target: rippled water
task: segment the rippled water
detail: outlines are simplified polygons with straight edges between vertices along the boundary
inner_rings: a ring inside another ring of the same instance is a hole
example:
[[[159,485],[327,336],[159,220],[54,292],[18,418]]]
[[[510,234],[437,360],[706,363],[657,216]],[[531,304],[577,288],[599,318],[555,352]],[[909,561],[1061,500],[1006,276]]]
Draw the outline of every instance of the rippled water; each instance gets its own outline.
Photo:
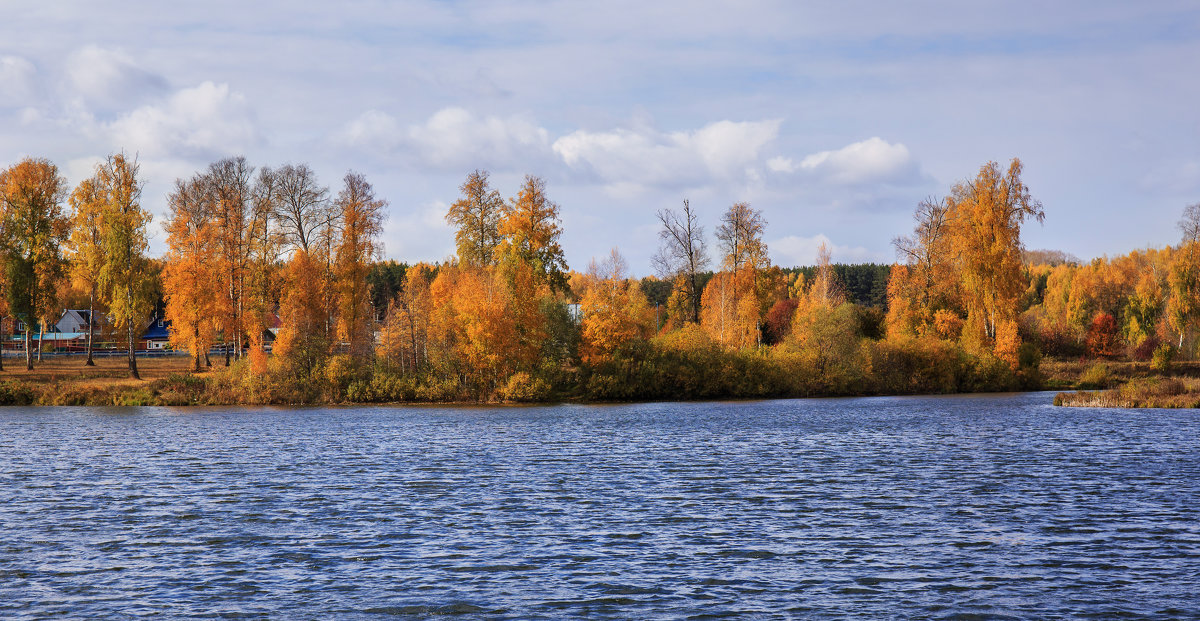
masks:
[[[469,618],[679,618],[693,616],[934,618],[1095,616],[1200,617],[1200,412],[1055,409],[1046,395],[507,408],[211,409],[129,408],[8,408],[0,412],[0,618],[179,616],[374,618],[454,614]]]

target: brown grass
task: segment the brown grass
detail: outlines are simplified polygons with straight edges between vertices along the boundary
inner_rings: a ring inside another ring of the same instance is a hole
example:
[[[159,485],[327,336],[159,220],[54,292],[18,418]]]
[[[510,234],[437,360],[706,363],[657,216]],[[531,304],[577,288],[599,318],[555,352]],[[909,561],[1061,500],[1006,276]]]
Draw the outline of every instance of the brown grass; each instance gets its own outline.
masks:
[[[137,386],[156,379],[162,379],[172,374],[191,372],[191,359],[185,356],[168,356],[152,358],[138,358],[137,363],[141,381],[130,378],[126,357],[94,357],[95,366],[85,366],[86,355],[45,356],[40,363],[35,360],[33,371],[26,370],[24,358],[4,357],[4,371],[0,372],[0,379],[14,379],[33,384],[49,384],[66,382],[86,386]]]
[[[1055,398],[1055,405],[1082,407],[1125,408],[1200,408],[1200,380],[1176,378],[1136,378],[1114,389],[1090,392],[1059,393]]]

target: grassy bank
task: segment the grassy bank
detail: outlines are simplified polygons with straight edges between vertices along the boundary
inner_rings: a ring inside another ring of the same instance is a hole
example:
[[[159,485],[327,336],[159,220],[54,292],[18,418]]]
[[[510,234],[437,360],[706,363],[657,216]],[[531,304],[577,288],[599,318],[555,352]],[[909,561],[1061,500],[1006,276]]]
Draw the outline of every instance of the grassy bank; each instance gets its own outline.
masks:
[[[206,405],[342,403],[586,401],[798,397],[973,392],[1049,388],[1103,392],[1061,393],[1055,404],[1100,407],[1200,407],[1200,362],[1175,363],[1165,378],[1147,363],[1044,360],[1040,366],[1043,385],[1004,375],[1002,368],[943,352],[913,356],[912,352],[875,348],[863,365],[815,372],[805,360],[744,353],[722,354],[715,350],[702,359],[648,354],[636,362],[573,369],[552,375],[517,374],[488,393],[473,392],[452,377],[401,374],[384,367],[347,365],[345,357],[335,357],[309,377],[290,376],[272,365],[254,374],[246,360],[225,368],[222,359],[214,359],[214,366],[194,375],[187,356],[138,359],[142,381],[129,378],[124,358],[97,358],[95,367],[85,367],[83,356],[58,356],[46,359],[27,372],[22,361],[9,358],[0,378],[0,403],[52,405]]]
[[[1054,403],[1061,406],[1123,408],[1200,408],[1200,380],[1190,378],[1168,377],[1150,377],[1133,379],[1115,388],[1097,391],[1064,392],[1056,395]]]

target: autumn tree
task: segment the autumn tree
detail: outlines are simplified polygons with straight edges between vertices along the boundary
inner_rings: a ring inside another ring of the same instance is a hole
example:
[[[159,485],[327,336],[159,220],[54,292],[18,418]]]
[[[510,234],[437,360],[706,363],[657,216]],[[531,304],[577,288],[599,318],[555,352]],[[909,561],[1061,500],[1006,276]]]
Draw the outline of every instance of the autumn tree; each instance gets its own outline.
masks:
[[[243,348],[242,338],[244,330],[243,314],[245,305],[247,268],[250,260],[253,195],[252,190],[254,168],[241,156],[221,159],[211,164],[202,177],[207,188],[205,195],[212,203],[215,228],[215,245],[210,259],[215,265],[214,282],[220,289],[217,312],[220,328],[224,335],[226,367],[230,364],[231,354],[240,359]]]
[[[431,293],[430,289],[435,271],[433,267],[423,263],[419,263],[405,270],[403,285],[391,302],[384,324],[384,332],[381,347],[381,357],[388,361],[399,362],[403,371],[414,371],[427,363],[430,328],[433,313]]]
[[[528,174],[517,196],[508,202],[499,224],[499,232],[503,239],[498,249],[501,264],[513,275],[518,265],[528,266],[538,284],[546,284],[554,291],[566,291],[567,285],[565,273],[567,266],[559,240],[561,233],[559,206],[546,196],[544,180]]]
[[[462,197],[451,204],[445,218],[448,223],[456,227],[455,241],[460,262],[465,265],[492,265],[496,263],[496,251],[502,240],[499,225],[505,209],[504,201],[499,192],[490,188],[488,183],[489,173],[478,169],[468,175],[466,180],[460,187]]]
[[[651,260],[660,277],[675,283],[675,288],[687,302],[687,320],[695,324],[700,321],[701,295],[699,275],[708,265],[708,259],[703,231],[696,214],[690,207],[690,202],[685,199],[680,213],[667,209],[658,210],[657,216],[662,227],[659,232],[660,250]]]
[[[736,274],[744,268],[758,269],[766,262],[767,248],[762,239],[766,223],[761,211],[752,209],[748,203],[740,202],[731,206],[723,215],[716,234],[723,256],[722,267]]]
[[[251,218],[247,233],[247,261],[244,273],[244,295],[245,305],[241,313],[242,325],[249,339],[252,370],[259,374],[266,370],[265,333],[270,326],[282,281],[279,259],[282,243],[275,216],[278,194],[275,171],[265,166],[259,172],[252,189],[252,201]]]
[[[748,203],[740,202],[731,206],[723,215],[716,234],[722,254],[722,267],[728,276],[719,282],[716,276],[705,289],[716,284],[718,288],[707,303],[702,295],[702,314],[720,317],[719,324],[722,328],[713,333],[716,340],[731,344],[742,343],[744,334],[752,335],[751,343],[761,343],[761,319],[770,306],[769,292],[762,277],[769,264],[766,244],[763,239],[766,222],[760,211],[752,209]],[[724,328],[734,326],[732,333]],[[704,313],[704,306],[708,306],[708,312]],[[747,333],[747,325],[753,327]]]
[[[985,163],[975,179],[957,184],[945,202],[951,221],[951,242],[955,252],[967,313],[967,329],[977,347],[989,347],[994,345],[998,327],[1001,323],[1015,321],[1018,310],[1018,301],[1025,288],[1022,272],[1021,224],[1028,218],[1044,221],[1044,213],[1041,203],[1034,199],[1021,179],[1022,163],[1014,157],[1006,173],[994,162]]]
[[[99,284],[110,314],[116,327],[125,331],[128,348],[128,364],[131,377],[139,379],[136,358],[136,338],[143,327],[152,307],[152,285],[149,262],[145,254],[148,246],[146,228],[152,216],[141,208],[140,200],[143,184],[138,177],[139,166],[136,160],[130,161],[123,153],[111,156],[98,165],[95,178],[97,186],[104,197],[104,206],[100,221],[103,252],[105,259],[100,271]]]
[[[888,284],[888,331],[892,336],[925,334],[930,332],[934,316],[939,311],[951,311],[958,308],[958,275],[955,270],[953,249],[951,244],[949,210],[945,200],[931,197],[919,202],[914,214],[915,225],[912,235],[894,238],[893,245],[902,264],[892,270]]]
[[[167,317],[171,322],[170,338],[173,344],[192,353],[194,371],[199,372],[202,356],[206,355],[215,340],[217,308],[225,288],[213,287],[225,275],[223,263],[212,260],[222,246],[219,202],[215,203],[208,193],[213,189],[201,175],[187,181],[177,180],[173,191],[168,198],[169,217],[164,226],[167,232],[168,251],[163,275]]]
[[[1167,307],[1167,315],[1170,326],[1178,336],[1178,347],[1183,348],[1186,335],[1190,333],[1196,319],[1200,314],[1200,202],[1185,207],[1182,217],[1178,224],[1182,234],[1180,246],[1170,271],[1169,281],[1171,292]]]
[[[65,179],[60,175],[56,166],[47,160],[28,158],[0,173],[0,199],[3,203],[4,229],[4,259],[8,304],[14,315],[25,323],[26,369],[33,369],[32,340],[33,323],[51,321],[57,312],[55,286],[65,268],[61,248],[69,233],[70,219],[63,213],[62,204],[67,192]]]
[[[351,355],[362,357],[369,355],[373,347],[373,316],[370,292],[367,281],[372,261],[379,253],[377,239],[381,232],[387,202],[376,197],[370,183],[361,174],[350,172],[344,177],[344,185],[337,198],[335,204],[340,213],[340,238],[337,246],[334,274],[338,298],[338,335],[340,340],[348,344]]]
[[[332,334],[332,242],[335,214],[328,198],[328,188],[319,185],[316,176],[307,165],[288,164],[272,172],[272,183],[274,219],[283,252],[292,255],[288,262],[285,292],[280,302],[281,340],[276,345],[281,356],[286,359],[292,357],[299,370],[306,373],[314,369],[328,352]]]
[[[615,247],[606,260],[598,264],[593,260],[589,268],[586,289],[581,299],[582,321],[582,335],[581,356],[585,363],[593,364],[611,359],[632,342],[648,338],[653,332],[653,315],[645,295],[636,281],[629,280],[627,274],[627,264]]]
[[[67,244],[69,272],[72,278],[88,295],[88,327],[86,348],[87,354],[85,366],[94,366],[93,355],[93,345],[96,320],[96,302],[98,297],[99,275],[104,259],[100,224],[105,203],[97,185],[97,179],[93,177],[82,180],[70,197],[72,212],[71,234]]]
[[[294,251],[287,266],[286,291],[280,303],[281,326],[273,349],[289,366],[294,375],[302,379],[308,379],[325,358],[329,350],[328,334],[322,301],[327,284],[324,275],[324,267],[320,261],[314,260],[306,250],[301,248]]]

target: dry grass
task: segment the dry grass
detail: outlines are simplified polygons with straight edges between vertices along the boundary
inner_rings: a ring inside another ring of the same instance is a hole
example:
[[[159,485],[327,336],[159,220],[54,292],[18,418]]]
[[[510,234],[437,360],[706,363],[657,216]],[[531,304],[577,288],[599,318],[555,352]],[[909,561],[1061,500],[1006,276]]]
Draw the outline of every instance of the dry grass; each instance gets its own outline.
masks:
[[[1200,408],[1200,380],[1173,378],[1136,378],[1117,388],[1102,391],[1090,392],[1060,393],[1055,398],[1055,405],[1082,407],[1126,408]]]
[[[224,368],[222,364],[191,379],[191,359],[185,356],[138,357],[138,368],[141,379],[130,378],[126,357],[95,357],[95,366],[85,366],[86,355],[47,356],[31,370],[26,369],[23,357],[4,357],[4,371],[0,373],[0,403],[15,404],[29,403],[49,405],[141,405],[197,402],[197,392],[203,392],[204,378]]]
[[[66,382],[87,386],[137,386],[153,380],[165,378],[172,374],[189,372],[191,368],[191,359],[185,356],[169,356],[150,358],[138,358],[137,363],[141,381],[130,378],[126,357],[94,357],[95,366],[85,366],[86,355],[71,356],[45,356],[41,362],[34,361],[34,370],[26,370],[23,358],[4,356],[4,371],[0,373],[0,379],[14,379],[33,384],[50,384]]]

